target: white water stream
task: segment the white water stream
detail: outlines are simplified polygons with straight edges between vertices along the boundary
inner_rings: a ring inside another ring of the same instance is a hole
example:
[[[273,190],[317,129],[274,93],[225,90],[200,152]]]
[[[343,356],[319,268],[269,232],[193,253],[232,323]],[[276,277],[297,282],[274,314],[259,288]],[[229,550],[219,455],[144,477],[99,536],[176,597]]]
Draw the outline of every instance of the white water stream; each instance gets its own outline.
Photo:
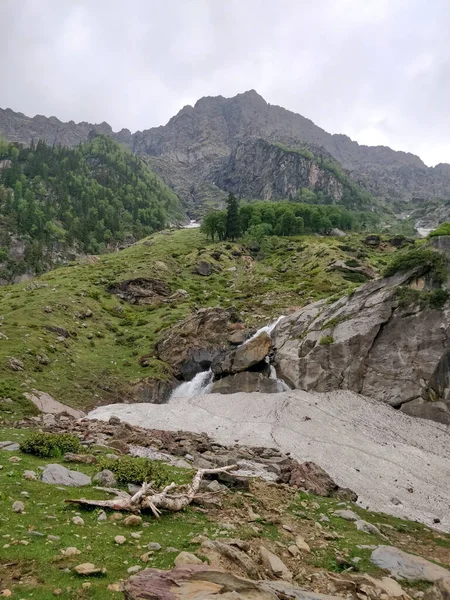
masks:
[[[169,402],[177,398],[187,398],[207,394],[211,391],[213,384],[213,374],[211,370],[198,373],[192,380],[180,384],[172,393],[169,399]],[[244,346],[264,332],[270,335],[276,326],[284,316],[282,315],[272,322],[260,328],[248,339],[240,345]],[[271,364],[269,378],[277,381],[277,387],[279,392],[288,391],[290,388],[285,382],[277,378],[275,369]],[[266,361],[270,365],[268,357],[267,356]]]

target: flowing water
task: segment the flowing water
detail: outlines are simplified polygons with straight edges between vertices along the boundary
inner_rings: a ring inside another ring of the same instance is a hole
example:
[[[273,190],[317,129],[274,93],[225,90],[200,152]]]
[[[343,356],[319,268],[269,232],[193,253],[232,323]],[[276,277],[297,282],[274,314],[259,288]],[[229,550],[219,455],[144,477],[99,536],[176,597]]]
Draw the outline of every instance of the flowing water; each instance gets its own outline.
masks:
[[[192,380],[180,384],[172,393],[168,402],[176,398],[191,397],[210,393],[213,385],[213,374],[211,370],[198,373]],[[284,316],[280,316],[278,319],[261,328],[240,346],[243,346],[263,332],[267,332],[270,336],[276,326]],[[279,392],[290,390],[289,386],[282,380],[277,378],[276,372],[274,367],[270,364],[270,373],[269,378],[277,381],[277,387]],[[269,359],[267,356],[266,361],[269,365]]]
[[[213,374],[211,370],[198,373],[192,380],[180,384],[171,394],[169,401],[175,398],[188,397],[200,395],[209,393],[212,386],[212,382]]]

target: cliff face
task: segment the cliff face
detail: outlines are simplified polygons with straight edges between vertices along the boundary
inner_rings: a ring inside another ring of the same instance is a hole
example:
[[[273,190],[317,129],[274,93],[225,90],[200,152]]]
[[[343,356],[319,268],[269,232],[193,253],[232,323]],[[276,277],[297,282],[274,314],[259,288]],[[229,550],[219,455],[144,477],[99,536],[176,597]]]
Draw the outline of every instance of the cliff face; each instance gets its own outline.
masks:
[[[242,158],[248,143],[263,140],[272,143],[281,143],[293,149],[309,148],[314,154],[328,156],[339,162],[353,181],[360,184],[376,196],[390,200],[409,200],[414,197],[430,198],[450,197],[450,164],[429,168],[415,155],[380,146],[372,147],[360,145],[344,135],[331,135],[304,117],[268,103],[253,90],[231,98],[209,97],[200,99],[194,106],[186,106],[165,125],[131,134],[127,129],[115,133],[107,123],[96,125],[85,123],[63,123],[54,117],[47,118],[40,116],[30,118],[9,109],[0,110],[0,133],[10,140],[28,143],[34,138],[42,138],[48,142],[72,146],[86,140],[91,130],[110,135],[139,154],[146,157],[151,165],[160,175],[182,198],[194,212],[206,201],[220,201],[228,188],[219,189],[218,183],[232,182],[238,170],[232,163]],[[252,190],[256,187],[252,181],[242,180],[241,186]],[[275,192],[268,191],[259,186],[261,199]],[[278,189],[281,184],[277,183],[273,187]],[[289,187],[297,184],[285,183]]]
[[[230,156],[226,164],[217,171],[215,182],[220,188],[229,190],[239,196],[249,198],[261,198],[265,200],[284,199],[295,196],[301,188],[308,188],[316,192],[322,192],[326,195],[331,197],[338,203],[343,199],[343,185],[333,173],[323,168],[316,160],[301,153],[287,149],[261,140],[239,143]]]

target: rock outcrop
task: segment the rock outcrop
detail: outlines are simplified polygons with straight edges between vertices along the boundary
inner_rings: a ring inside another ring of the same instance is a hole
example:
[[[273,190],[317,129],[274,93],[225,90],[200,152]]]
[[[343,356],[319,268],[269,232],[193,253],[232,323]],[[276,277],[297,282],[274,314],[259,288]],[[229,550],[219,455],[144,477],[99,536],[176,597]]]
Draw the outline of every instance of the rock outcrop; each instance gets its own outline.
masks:
[[[415,416],[436,420],[442,423],[450,423],[450,375],[449,347],[450,325],[450,304],[442,290],[443,306],[436,307],[431,292],[421,291],[427,285],[426,268],[419,267],[414,270],[369,283],[357,289],[350,296],[342,298],[330,305],[323,301],[316,302],[283,319],[274,330],[275,362],[278,375],[299,389],[322,392],[340,389],[349,389],[389,404]]]
[[[171,365],[175,376],[188,380],[192,379],[197,373],[209,369],[212,362],[220,352],[228,348],[229,344],[228,340],[230,323],[233,316],[231,311],[219,308],[207,308],[199,310],[168,330],[156,346],[156,353],[158,358]]]
[[[266,375],[260,372],[244,371],[233,375],[226,376],[214,382],[211,393],[231,394],[239,392],[244,392],[249,393],[253,392],[272,393],[280,392],[278,381],[270,378]]]
[[[250,369],[263,362],[266,357],[269,353],[271,348],[272,342],[271,336],[265,332],[262,333],[230,352],[224,356],[218,356],[212,365],[213,372],[217,375],[223,375],[237,373]]]

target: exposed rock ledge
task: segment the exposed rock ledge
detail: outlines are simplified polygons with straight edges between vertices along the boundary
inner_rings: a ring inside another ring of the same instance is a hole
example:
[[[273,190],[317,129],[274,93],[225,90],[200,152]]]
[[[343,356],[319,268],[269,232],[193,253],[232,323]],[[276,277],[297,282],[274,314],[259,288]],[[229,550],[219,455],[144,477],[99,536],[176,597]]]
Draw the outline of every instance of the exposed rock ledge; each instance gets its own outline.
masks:
[[[450,531],[450,515],[448,511],[448,499],[450,495],[450,478],[444,475],[450,472],[450,435],[446,426],[421,419],[412,418],[384,404],[347,391],[319,394],[294,390],[277,394],[241,393],[225,396],[216,394],[173,400],[167,405],[140,404],[104,406],[90,413],[89,417],[107,420],[114,414],[130,424],[175,431],[180,430],[206,433],[222,444],[238,443],[247,445],[276,447],[302,462],[310,460],[318,464],[329,473],[339,486],[352,489],[358,494],[361,504],[374,510],[421,521],[431,525],[436,517],[442,521],[437,527]],[[401,504],[390,501],[395,497]]]
[[[450,424],[450,305],[448,299],[439,310],[430,301],[430,297],[418,292],[428,285],[426,269],[420,267],[409,272],[371,282],[357,289],[352,295],[344,297],[330,305],[324,300],[311,304],[281,321],[272,334],[275,350],[274,362],[278,376],[300,389],[321,392],[342,389],[352,390],[401,409],[408,414]],[[444,300],[446,292],[439,290]]]

